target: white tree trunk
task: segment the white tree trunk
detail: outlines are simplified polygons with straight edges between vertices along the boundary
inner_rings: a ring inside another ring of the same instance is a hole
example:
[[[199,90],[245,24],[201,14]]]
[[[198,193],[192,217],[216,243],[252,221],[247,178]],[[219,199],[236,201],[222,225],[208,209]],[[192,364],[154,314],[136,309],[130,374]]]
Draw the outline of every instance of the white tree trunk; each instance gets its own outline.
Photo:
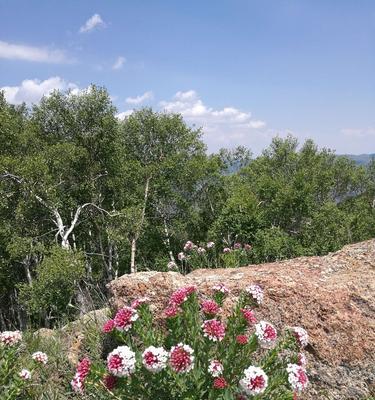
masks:
[[[136,273],[137,271],[135,262],[136,254],[136,240],[137,239],[133,238],[131,244],[131,261],[130,272],[132,273]]]

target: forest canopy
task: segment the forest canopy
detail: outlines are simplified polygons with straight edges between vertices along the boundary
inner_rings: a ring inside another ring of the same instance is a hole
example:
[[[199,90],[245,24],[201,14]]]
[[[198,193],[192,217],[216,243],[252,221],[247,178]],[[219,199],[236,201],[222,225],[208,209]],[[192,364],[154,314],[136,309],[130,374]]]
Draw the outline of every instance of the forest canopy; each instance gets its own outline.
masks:
[[[105,283],[123,274],[146,270],[167,270],[169,263],[178,263],[178,255],[187,241],[201,244],[213,241],[219,252],[238,243],[249,243],[252,247],[246,262],[258,263],[305,255],[321,255],[338,249],[348,243],[365,240],[375,236],[375,160],[364,167],[325,148],[320,149],[310,139],[300,145],[292,135],[285,138],[275,137],[261,155],[253,157],[249,148],[221,149],[217,154],[209,154],[202,140],[202,130],[188,126],[180,115],[154,111],[148,108],[137,110],[121,122],[116,117],[116,111],[105,89],[93,86],[79,94],[55,92],[30,108],[8,104],[0,92],[0,305],[0,330],[30,325],[53,326],[62,318],[75,316],[76,309],[85,310],[105,296]]]

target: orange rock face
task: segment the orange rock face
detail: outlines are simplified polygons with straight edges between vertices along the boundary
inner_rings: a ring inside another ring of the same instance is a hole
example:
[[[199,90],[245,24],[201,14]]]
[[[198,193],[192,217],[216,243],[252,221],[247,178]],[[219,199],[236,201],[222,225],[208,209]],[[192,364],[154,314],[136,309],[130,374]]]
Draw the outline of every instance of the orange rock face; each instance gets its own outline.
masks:
[[[185,276],[175,272],[147,272],[123,276],[109,284],[109,289],[112,295],[112,307],[118,308],[141,296],[149,296],[152,307],[156,310],[164,309],[171,293],[181,286],[193,284],[197,286],[202,296],[210,296],[213,284],[222,282],[231,289],[232,296],[227,300],[224,310],[229,308],[241,290],[249,284],[256,283],[262,286],[265,291],[264,303],[256,312],[257,319],[266,319],[279,328],[298,325],[304,327],[309,333],[310,343],[306,350],[309,363],[308,368],[311,384],[305,399],[365,399],[375,395],[375,239],[368,241],[346,246],[340,251],[321,257],[305,257],[279,262],[250,266],[234,269],[199,269]]]

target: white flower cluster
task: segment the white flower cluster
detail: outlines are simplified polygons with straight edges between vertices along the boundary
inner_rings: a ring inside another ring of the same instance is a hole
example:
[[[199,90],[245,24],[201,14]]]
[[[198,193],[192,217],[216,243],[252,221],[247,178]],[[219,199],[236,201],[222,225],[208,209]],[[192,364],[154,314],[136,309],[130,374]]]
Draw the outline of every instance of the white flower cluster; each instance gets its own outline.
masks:
[[[293,327],[292,330],[296,338],[298,343],[301,347],[305,347],[308,345],[309,339],[307,331],[304,328],[300,327]]]
[[[211,360],[208,368],[208,372],[214,377],[218,377],[221,375],[222,375],[224,369],[222,364],[220,361],[216,360]]]
[[[246,393],[248,395],[257,395],[262,393],[266,390],[268,383],[268,377],[262,369],[254,366],[251,366],[244,370],[244,376],[239,383],[241,387]]]
[[[168,352],[164,348],[160,347],[149,346],[149,347],[145,349],[142,355],[142,361],[145,368],[151,372],[155,373],[159,372],[165,368],[166,368],[168,359]]]
[[[30,380],[31,378],[31,373],[30,371],[26,369],[22,369],[20,373],[19,374],[20,378],[24,380]]]
[[[248,293],[256,302],[259,306],[263,301],[264,295],[263,289],[258,285],[250,285],[245,288],[246,293]]]
[[[40,351],[37,352],[33,353],[32,356],[33,359],[38,362],[45,365],[48,361],[48,355]]]
[[[225,294],[227,294],[231,291],[222,283],[218,283],[212,287],[212,290],[215,292],[219,292]]]
[[[135,366],[136,362],[135,353],[127,346],[119,346],[110,353],[108,354],[107,361],[107,365],[109,372],[116,376],[121,377],[130,376],[135,370]]]
[[[22,340],[22,336],[21,332],[17,330],[18,331],[5,331],[1,333],[0,334],[0,343],[7,346],[13,346],[20,342]]]
[[[305,370],[302,366],[295,364],[288,364],[287,369],[288,375],[288,379],[289,383],[294,391],[303,391],[307,386],[309,381]]]

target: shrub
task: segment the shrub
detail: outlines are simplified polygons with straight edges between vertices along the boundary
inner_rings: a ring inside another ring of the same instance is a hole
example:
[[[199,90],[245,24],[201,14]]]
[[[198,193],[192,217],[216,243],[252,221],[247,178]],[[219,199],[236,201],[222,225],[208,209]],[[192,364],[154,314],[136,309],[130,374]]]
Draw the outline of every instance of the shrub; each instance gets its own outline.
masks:
[[[28,398],[30,388],[32,385],[32,381],[35,375],[40,377],[43,376],[43,369],[48,361],[48,355],[40,351],[35,352],[31,355],[27,354],[27,351],[22,341],[22,334],[18,331],[5,331],[0,334],[0,377],[1,399],[13,400],[23,398]],[[28,364],[26,369],[24,362]]]
[[[32,285],[24,284],[20,285],[20,298],[21,302],[26,309],[29,315],[36,320],[40,319],[44,320],[47,325],[53,324],[55,320],[75,311],[74,309],[68,307],[74,297],[78,282],[84,277],[85,271],[83,254],[70,251],[55,246],[37,267],[36,272],[37,276]]]
[[[307,388],[308,380],[305,369],[305,357],[300,351],[307,343],[308,336],[303,328],[288,328],[281,333],[269,322],[256,320],[255,309],[263,302],[263,290],[257,285],[248,286],[240,295],[229,317],[224,320],[222,308],[225,297],[229,295],[229,291],[222,283],[212,287],[212,298],[199,302],[196,288],[192,286],[179,289],[171,295],[168,306],[162,315],[157,315],[154,322],[147,299],[137,299],[131,305],[119,310],[103,327],[103,335],[111,335],[114,344],[105,361],[93,362],[87,357],[80,361],[71,383],[73,390],[79,395],[85,394],[105,399],[183,399],[187,400],[218,399],[244,399],[255,395],[257,399],[278,400],[297,398],[297,393]]]

